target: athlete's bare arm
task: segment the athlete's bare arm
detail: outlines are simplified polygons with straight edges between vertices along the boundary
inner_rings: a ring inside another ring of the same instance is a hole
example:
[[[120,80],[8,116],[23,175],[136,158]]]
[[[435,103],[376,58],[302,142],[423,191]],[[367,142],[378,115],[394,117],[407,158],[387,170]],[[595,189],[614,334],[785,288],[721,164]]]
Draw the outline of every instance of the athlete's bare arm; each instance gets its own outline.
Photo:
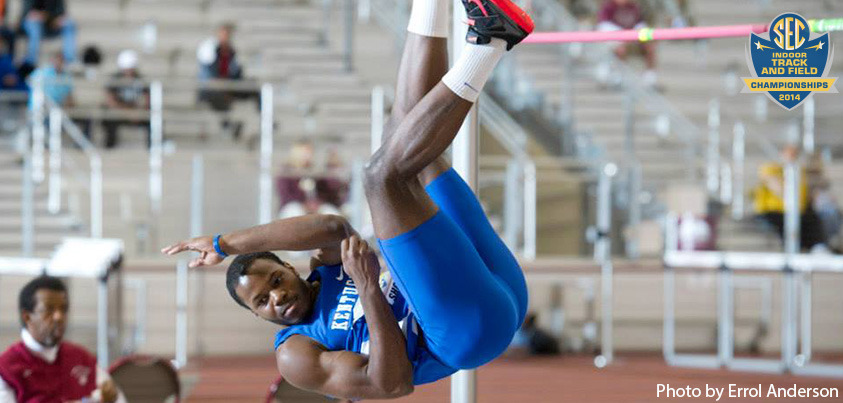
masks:
[[[369,357],[347,351],[329,351],[308,337],[299,335],[292,336],[277,348],[276,357],[279,371],[286,380],[297,387],[336,397],[351,399],[377,399],[394,398],[406,395],[413,391],[413,369],[406,353],[405,339],[378,283],[380,268],[377,258],[366,243],[355,235],[342,241],[342,260],[344,269],[356,285],[370,332],[370,352]]]
[[[314,214],[284,219],[222,235],[220,239],[220,246],[223,252],[230,255],[279,250],[298,251],[321,249],[319,256],[326,260],[324,264],[336,264],[340,241],[356,233],[345,218],[335,215]],[[190,262],[189,267],[219,264],[224,258],[215,252],[212,236],[204,236],[172,244],[162,249],[162,253],[170,255],[189,250],[199,252],[200,256]]]

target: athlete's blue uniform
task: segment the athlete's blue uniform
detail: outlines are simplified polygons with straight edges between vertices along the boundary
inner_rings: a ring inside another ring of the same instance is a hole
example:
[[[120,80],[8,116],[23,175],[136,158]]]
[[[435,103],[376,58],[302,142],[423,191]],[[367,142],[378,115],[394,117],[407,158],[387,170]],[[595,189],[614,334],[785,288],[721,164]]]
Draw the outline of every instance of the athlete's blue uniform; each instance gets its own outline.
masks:
[[[407,339],[407,354],[414,367],[414,385],[436,381],[460,369],[475,368],[490,361],[502,353],[523,321],[527,308],[527,290],[523,274],[515,258],[493,230],[475,195],[452,168],[434,180],[425,190],[440,209],[434,216],[414,229],[391,239],[378,241],[391,275],[381,276],[381,286]],[[321,280],[321,287],[311,317],[301,323],[279,331],[275,343],[276,348],[294,333],[304,335],[320,343],[330,350],[345,350],[368,355],[368,328],[352,281],[342,271],[340,266],[318,267],[308,280]]]

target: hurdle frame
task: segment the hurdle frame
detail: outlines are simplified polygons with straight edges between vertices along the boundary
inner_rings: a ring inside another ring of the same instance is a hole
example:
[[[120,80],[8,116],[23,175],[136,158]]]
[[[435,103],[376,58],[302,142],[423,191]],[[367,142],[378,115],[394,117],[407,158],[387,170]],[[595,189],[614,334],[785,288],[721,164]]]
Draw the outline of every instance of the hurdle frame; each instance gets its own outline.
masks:
[[[802,327],[803,337],[810,337],[810,329],[806,335],[803,330],[811,328],[810,314],[797,325],[797,304],[795,279],[797,274],[807,274],[806,279],[814,272],[843,274],[843,256],[823,256],[819,255],[751,252],[714,252],[669,250],[664,255],[665,276],[665,357],[670,365],[715,368],[725,367],[736,370],[818,376],[843,378],[843,364],[811,363],[809,359],[797,360],[798,330]],[[763,271],[783,274],[782,289],[783,293],[782,314],[782,351],[780,360],[735,358],[730,336],[734,325],[733,315],[728,310],[733,306],[729,294],[725,292],[731,290],[731,274],[738,271]],[[675,322],[673,293],[674,271],[678,268],[719,270],[719,275],[718,294],[718,356],[695,356],[676,354],[673,347]],[[806,304],[803,297],[802,310],[810,310],[811,304]]]
[[[672,213],[666,218],[665,239],[666,250],[663,259],[664,269],[664,334],[663,353],[668,364],[674,366],[716,369],[723,367],[733,370],[769,373],[790,373],[796,375],[822,376],[843,378],[843,364],[811,363],[811,333],[812,323],[811,280],[813,271],[843,274],[843,257],[792,253],[683,251],[677,249],[676,218]],[[759,271],[782,273],[782,289],[781,358],[777,360],[756,358],[735,358],[733,338],[734,326],[734,284],[733,273],[740,271]],[[718,335],[716,354],[678,354],[675,349],[675,269],[691,269],[718,270],[717,295],[718,304],[717,311]],[[801,299],[797,301],[797,277],[801,279]],[[802,336],[801,354],[797,355],[799,331]],[[797,315],[797,304],[801,304],[802,315]]]

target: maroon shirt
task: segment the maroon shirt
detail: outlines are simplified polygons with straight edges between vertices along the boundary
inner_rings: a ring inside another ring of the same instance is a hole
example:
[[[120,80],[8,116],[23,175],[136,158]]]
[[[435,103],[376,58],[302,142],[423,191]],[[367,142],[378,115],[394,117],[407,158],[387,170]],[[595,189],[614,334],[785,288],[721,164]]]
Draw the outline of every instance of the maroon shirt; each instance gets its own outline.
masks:
[[[96,358],[81,347],[67,342],[62,342],[59,346],[56,360],[51,364],[29,351],[22,341],[8,348],[0,357],[0,376],[16,394],[17,403],[50,403],[87,398],[96,388]]]
[[[641,12],[634,0],[629,2],[622,6],[617,5],[614,1],[608,0],[603,5],[598,14],[598,22],[610,22],[621,27],[623,29],[632,29],[639,23],[643,21]]]

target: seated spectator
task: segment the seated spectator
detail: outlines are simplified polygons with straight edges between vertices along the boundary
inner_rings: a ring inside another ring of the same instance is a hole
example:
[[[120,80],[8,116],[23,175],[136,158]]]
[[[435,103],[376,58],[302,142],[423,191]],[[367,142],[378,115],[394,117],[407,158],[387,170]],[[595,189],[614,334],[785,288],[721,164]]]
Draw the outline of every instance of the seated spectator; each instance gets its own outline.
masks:
[[[807,171],[807,176],[808,186],[811,198],[811,206],[822,226],[824,239],[828,241],[828,246],[835,245],[836,240],[839,247],[839,238],[841,227],[843,227],[843,216],[836,198],[832,192],[831,183],[826,174],[820,154],[815,154],[808,160]]]
[[[34,90],[36,86],[43,86],[44,94],[46,99],[51,101],[60,107],[65,108],[71,108],[75,106],[75,101],[73,95],[73,79],[70,73],[66,70],[64,57],[61,52],[55,52],[52,57],[52,63],[43,66],[34,71],[30,76],[28,80],[29,87]],[[73,119],[74,122],[86,136],[90,138],[90,120]],[[30,97],[29,106],[31,110],[34,106],[34,97]]]
[[[13,30],[8,27],[6,15],[7,15],[8,5],[7,0],[0,0],[0,44],[4,43],[7,48],[7,52],[14,60],[15,48],[15,34]]]
[[[29,84],[34,89],[39,85],[43,86],[45,97],[61,107],[72,107],[75,103],[73,97],[73,83],[71,74],[65,69],[65,60],[64,55],[60,52],[56,52],[52,57],[51,63],[45,65],[39,68],[32,73],[29,78]]]
[[[22,402],[57,402],[76,401],[112,403],[117,402],[125,403],[125,399],[119,391],[107,372],[97,366],[95,357],[83,348],[63,340],[67,324],[69,299],[65,285],[58,278],[43,276],[28,282],[19,294],[19,309],[21,325],[21,341],[9,347],[0,357],[0,402],[9,403]]]
[[[244,77],[242,67],[237,57],[237,53],[232,42],[234,28],[233,24],[224,24],[219,27],[215,38],[208,38],[200,45],[197,51],[197,57],[199,64],[199,80],[203,83],[207,83],[212,80],[240,80]],[[206,102],[216,111],[225,112],[229,111],[233,102],[238,99],[251,98],[255,96],[254,92],[250,93],[229,89],[202,88],[199,97],[200,101]],[[231,130],[234,138],[239,138],[242,127],[240,124],[233,124],[227,119],[223,121],[224,130]]]
[[[65,0],[24,0],[23,12],[20,26],[27,36],[28,42],[24,63],[33,68],[37,65],[40,51],[40,43],[44,37],[62,36],[63,56],[67,63],[73,63],[76,59],[76,23],[66,14]]]
[[[773,227],[782,240],[784,237],[784,215],[785,211],[784,194],[784,168],[781,162],[763,164],[759,169],[759,185],[753,192],[755,211],[759,218]],[[801,248],[807,250],[814,249],[819,252],[827,248],[823,228],[817,216],[811,207],[807,179],[804,170],[801,170],[799,195],[800,225],[800,232]],[[782,151],[782,161],[787,162],[796,162],[799,156],[799,149],[793,145],[788,145]]]
[[[313,213],[330,214],[341,214],[340,209],[347,199],[348,183],[340,177],[337,170],[341,168],[341,162],[335,153],[329,153],[325,168],[327,172],[323,175],[314,175],[314,149],[311,143],[303,141],[295,144],[290,150],[290,154],[281,174],[277,177],[276,182],[278,190],[280,207],[279,218],[285,218]]]
[[[11,53],[7,52],[7,47],[5,41],[0,40],[0,91],[26,91],[27,87],[25,83],[19,76],[17,67],[13,64],[13,57]],[[4,0],[0,0],[1,3]]]
[[[149,93],[148,86],[141,76],[138,69],[138,54],[131,50],[124,50],[119,55],[117,61],[118,71],[112,77],[112,81],[106,89],[106,107],[115,110],[149,110]],[[148,128],[149,121],[145,119],[115,119],[107,118],[102,122],[105,133],[105,148],[112,148],[116,146],[118,141],[118,129],[123,126],[128,126]],[[150,142],[149,133],[147,129],[147,147]]]
[[[603,31],[625,30],[646,28],[646,25],[641,10],[635,0],[607,0],[600,9],[597,18],[598,22],[597,29]],[[652,87],[657,85],[655,45],[651,42],[639,43],[640,42],[618,44],[615,48],[615,53],[619,59],[625,60],[631,51],[638,50],[644,55],[646,70],[642,78],[645,85]]]

